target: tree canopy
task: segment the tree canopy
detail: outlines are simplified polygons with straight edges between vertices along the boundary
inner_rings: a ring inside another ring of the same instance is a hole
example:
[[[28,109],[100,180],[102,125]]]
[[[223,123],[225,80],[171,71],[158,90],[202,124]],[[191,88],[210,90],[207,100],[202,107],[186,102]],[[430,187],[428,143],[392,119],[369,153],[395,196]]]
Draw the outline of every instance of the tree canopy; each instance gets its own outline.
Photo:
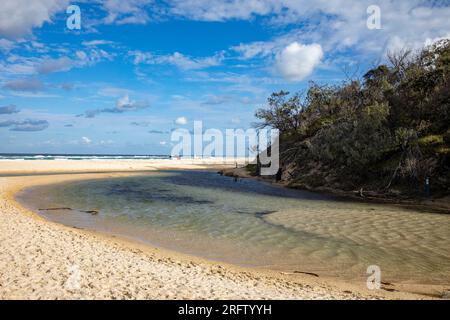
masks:
[[[256,111],[256,117],[260,120],[259,127],[269,126],[280,130],[281,138],[280,148],[283,167],[290,169],[288,179],[292,182],[301,182],[319,185],[336,185],[343,188],[364,188],[389,191],[395,190],[408,193],[420,192],[425,177],[432,177],[434,190],[449,193],[450,187],[450,40],[442,40],[416,53],[406,50],[388,54],[388,63],[380,65],[366,72],[361,80],[353,80],[334,86],[311,83],[306,93],[291,94],[283,91],[274,93],[269,97],[267,106]]]

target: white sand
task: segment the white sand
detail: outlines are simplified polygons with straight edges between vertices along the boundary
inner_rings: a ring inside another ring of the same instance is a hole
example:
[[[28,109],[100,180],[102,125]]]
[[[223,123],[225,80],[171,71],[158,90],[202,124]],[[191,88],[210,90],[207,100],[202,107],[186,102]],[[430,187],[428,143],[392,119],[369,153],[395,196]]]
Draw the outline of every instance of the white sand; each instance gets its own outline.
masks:
[[[168,251],[135,244],[122,240],[71,228],[49,222],[21,207],[13,198],[14,193],[28,186],[95,177],[104,177],[133,174],[115,174],[39,175],[24,177],[0,177],[0,299],[353,299],[376,298],[420,298],[420,296],[396,292],[368,291],[359,286],[349,285],[325,279],[302,275],[288,275],[273,271],[252,270],[204,260]],[[3,161],[0,165],[0,175],[6,173],[64,171],[102,171],[145,170],[160,168],[199,168],[212,167],[198,162],[183,163],[172,161]]]
[[[193,160],[189,159],[171,160],[167,159],[157,160],[27,160],[0,160],[0,174],[35,173],[64,172],[99,172],[122,171],[136,171],[162,169],[191,169],[214,168],[233,167],[237,163],[242,166],[247,160],[243,158],[231,159],[219,159],[203,159]]]

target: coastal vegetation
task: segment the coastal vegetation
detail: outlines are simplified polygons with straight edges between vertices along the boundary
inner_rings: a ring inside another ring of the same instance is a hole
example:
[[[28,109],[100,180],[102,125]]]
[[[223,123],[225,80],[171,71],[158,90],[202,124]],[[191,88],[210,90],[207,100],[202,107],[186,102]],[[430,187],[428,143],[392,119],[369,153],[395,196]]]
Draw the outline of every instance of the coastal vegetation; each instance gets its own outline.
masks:
[[[350,191],[358,190],[361,194],[372,193],[397,196],[404,195],[439,195],[448,194],[450,190],[450,40],[441,40],[417,52],[406,50],[388,54],[387,63],[378,65],[365,73],[360,79],[350,79],[339,85],[321,85],[311,82],[308,91],[292,94],[282,91],[274,93],[268,98],[268,106],[257,110],[256,115],[260,122],[254,125],[260,128],[271,127],[280,130],[280,143],[281,179],[292,186],[307,187],[313,189],[328,188]]]

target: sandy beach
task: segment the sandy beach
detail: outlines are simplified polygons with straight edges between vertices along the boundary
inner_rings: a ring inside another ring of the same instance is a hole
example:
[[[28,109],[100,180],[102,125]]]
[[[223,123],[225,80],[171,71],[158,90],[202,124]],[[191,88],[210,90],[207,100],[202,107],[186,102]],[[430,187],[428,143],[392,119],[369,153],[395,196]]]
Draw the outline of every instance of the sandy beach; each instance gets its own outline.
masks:
[[[233,166],[234,162],[226,164],[220,162],[196,160],[117,161],[2,161],[0,165],[0,241],[0,299],[421,299],[430,297],[398,291],[384,290],[369,291],[362,285],[351,284],[315,276],[246,268],[206,260],[109,236],[68,227],[47,221],[18,204],[13,196],[19,191],[32,186],[86,179],[128,176],[150,170],[167,169],[209,169],[213,170]]]

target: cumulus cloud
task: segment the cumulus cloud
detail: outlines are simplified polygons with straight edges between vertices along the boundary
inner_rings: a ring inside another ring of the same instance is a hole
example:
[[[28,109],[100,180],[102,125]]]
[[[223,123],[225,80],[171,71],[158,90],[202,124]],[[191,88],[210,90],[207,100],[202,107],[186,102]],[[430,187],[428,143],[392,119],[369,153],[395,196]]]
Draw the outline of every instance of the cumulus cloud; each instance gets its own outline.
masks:
[[[114,55],[102,49],[98,49],[94,48],[96,49],[91,49],[86,51],[80,50],[76,51],[75,56],[75,64],[78,68],[79,67],[91,66],[103,61],[111,61],[114,59]]]
[[[28,120],[18,121],[11,120],[0,122],[0,127],[9,127],[11,132],[12,131],[19,131],[28,132],[41,131],[46,129],[50,126],[47,120],[42,120],[26,119]]]
[[[127,94],[116,101],[116,106],[111,108],[96,109],[90,110],[85,111],[85,113],[77,116],[83,116],[87,118],[93,118],[99,114],[104,113],[122,113],[130,111],[135,111],[143,109],[150,107],[149,106],[148,102],[144,101],[139,101],[131,100]]]
[[[250,19],[255,15],[265,15],[275,11],[281,6],[281,1],[277,0],[242,1],[234,0],[229,1],[217,0],[171,0],[171,13],[192,19],[206,21],[222,21],[230,19],[241,19],[245,20]]]
[[[15,46],[14,42],[6,39],[0,39],[0,51],[6,53],[12,50]]]
[[[188,119],[186,117],[182,116],[183,117],[178,117],[175,121],[176,124],[181,125],[186,125],[188,123]]]
[[[143,24],[148,23],[150,19],[146,10],[150,4],[152,4],[152,0],[106,0],[103,5],[103,8],[107,11],[108,15],[105,17],[104,22],[108,24]]]
[[[262,42],[256,42],[235,46],[230,49],[240,54],[240,59],[245,60],[258,58],[264,60],[266,64],[275,63],[274,68],[277,73],[285,79],[291,81],[300,81],[309,76],[320,63],[324,56],[324,51],[321,45],[317,43],[307,44],[309,45],[302,44],[294,39],[300,38],[295,35],[287,34],[272,41]]]
[[[239,53],[242,59],[251,59],[258,56],[264,57],[269,56],[273,53],[276,46],[275,42],[268,42],[258,41],[251,43],[245,44],[241,43],[241,44],[237,46],[233,46],[231,49]]]
[[[0,73],[4,74],[17,75],[30,75],[35,73],[36,60],[35,58],[21,57],[10,55],[8,58],[2,61],[0,59]]]
[[[129,95],[125,95],[117,100],[116,104],[116,108],[119,110],[125,111],[130,110],[135,110],[144,107],[143,105],[140,105],[140,103],[135,101],[130,100]]]
[[[318,44],[305,45],[295,42],[285,48],[281,53],[277,55],[276,62],[276,67],[279,73],[286,79],[292,81],[300,81],[309,76],[320,63],[323,57],[323,52],[322,47]]]
[[[35,0],[31,1],[27,0],[2,0],[0,4],[0,36],[11,39],[17,39],[29,35],[34,27],[41,27],[46,22],[50,22],[55,13],[66,8],[69,2],[68,0]]]
[[[13,80],[5,83],[3,87],[10,90],[15,91],[36,92],[40,91],[44,89],[44,84],[39,80],[34,78],[30,78],[28,79],[23,79]]]
[[[415,47],[423,44],[425,40],[441,37],[448,33],[448,16],[450,16],[450,7],[446,1],[426,0],[394,1],[390,0],[378,0],[376,4],[381,8],[382,20],[382,30],[369,30],[366,26],[367,8],[374,3],[370,0],[351,1],[351,6],[348,0],[319,1],[301,0],[260,0],[256,1],[220,0],[167,0],[163,2],[148,0],[105,0],[96,2],[107,14],[100,22],[108,24],[142,24],[151,22],[150,12],[163,16],[177,16],[188,19],[206,21],[251,20],[258,16],[273,24],[294,26],[290,33],[298,38],[292,41],[315,43],[320,41],[325,51],[353,47],[370,51],[385,50],[387,45],[394,42],[393,38],[402,39],[409,46]],[[0,4],[0,37],[17,38],[30,33],[33,27],[40,27],[46,22],[50,22],[55,13],[66,8],[69,0],[3,0]],[[246,46],[244,54],[248,58],[256,54],[267,53],[267,49],[260,44],[252,47]],[[192,67],[190,62],[183,61],[188,57],[173,54],[171,59]],[[86,41],[87,46],[101,45],[103,40]],[[301,24],[301,28],[294,27]]]
[[[271,24],[280,25],[291,25],[290,31],[280,37],[286,40],[307,43],[321,43],[324,51],[340,51],[348,49],[356,49],[364,54],[371,53],[378,55],[383,54],[390,49],[396,49],[404,46],[414,49],[422,47],[428,39],[444,37],[449,34],[448,19],[450,12],[448,1],[420,0],[399,1],[379,0],[375,3],[371,0],[361,0],[357,1],[341,0],[326,1],[292,0],[227,1],[219,0],[171,0],[170,13],[194,20],[207,21],[250,20],[257,16],[261,17]],[[258,56],[271,56],[275,42],[255,42],[234,47],[235,51],[240,52],[243,58],[248,59]],[[381,8],[381,30],[370,30],[366,24],[369,17],[367,10],[369,6],[375,4]]]
[[[82,68],[96,65],[98,63],[106,61],[112,61],[116,54],[114,53],[109,53],[105,50],[94,48],[86,48],[86,50],[78,50],[73,55],[67,56],[56,56],[52,57],[48,55],[23,56],[11,52],[6,59],[0,59],[0,73],[15,76],[21,75],[34,76],[42,74],[48,74],[58,72],[63,72],[68,71],[74,68]],[[57,53],[61,53],[59,49]],[[29,49],[34,51],[34,49]]]
[[[9,105],[1,107],[0,108],[0,114],[14,114],[20,112],[16,105]]]
[[[133,51],[129,52],[129,55],[135,58],[133,59],[134,64],[166,64],[173,65],[183,70],[191,70],[202,69],[214,66],[220,65],[223,60],[224,56],[223,52],[218,53],[214,56],[206,57],[195,58],[189,57],[178,52],[168,55],[155,55],[149,52]]]
[[[64,57],[60,57],[62,58],[44,60],[41,64],[36,67],[36,71],[40,74],[47,74],[56,72],[67,71],[71,69],[74,65],[74,63],[70,58]]]
[[[450,39],[450,32],[446,35],[441,37],[431,38],[427,38],[425,41],[425,46],[429,46],[435,44],[435,43],[443,40]]]
[[[191,58],[187,57],[180,53],[176,52],[174,54],[167,56],[161,58],[161,63],[165,63],[172,64],[182,69],[187,70],[201,69],[219,65],[220,65],[224,55],[220,54],[211,57],[199,58]]]

